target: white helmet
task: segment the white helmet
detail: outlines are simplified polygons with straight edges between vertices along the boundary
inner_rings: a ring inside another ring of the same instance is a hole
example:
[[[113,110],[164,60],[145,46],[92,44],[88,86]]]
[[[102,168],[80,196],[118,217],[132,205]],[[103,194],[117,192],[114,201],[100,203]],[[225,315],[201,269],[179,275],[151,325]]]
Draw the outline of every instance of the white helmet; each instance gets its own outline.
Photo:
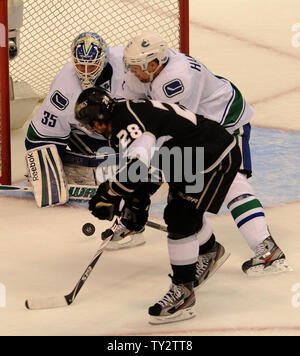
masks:
[[[107,63],[107,57],[109,48],[104,40],[100,36],[95,33],[89,32],[84,32],[77,36],[72,43],[71,48],[72,57],[75,70],[81,82],[82,88],[83,90],[90,87],[93,87],[97,79],[100,75],[103,69]],[[88,66],[94,66],[93,70],[88,69]]]
[[[164,64],[168,61],[169,56],[168,51],[168,46],[166,41],[161,38],[159,34],[151,31],[145,31],[133,38],[127,45],[124,50],[124,55],[123,60],[125,71],[129,70],[131,65],[136,65],[141,66],[142,70],[150,75],[150,81],[152,81],[154,73]],[[148,70],[148,64],[157,58],[159,64],[155,72],[149,73]]]

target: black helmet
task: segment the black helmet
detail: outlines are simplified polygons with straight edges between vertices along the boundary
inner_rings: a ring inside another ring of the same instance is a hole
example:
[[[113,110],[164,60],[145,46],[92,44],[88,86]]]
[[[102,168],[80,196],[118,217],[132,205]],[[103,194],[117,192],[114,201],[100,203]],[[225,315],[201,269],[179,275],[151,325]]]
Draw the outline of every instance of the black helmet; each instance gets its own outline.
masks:
[[[82,91],[77,100],[75,107],[75,117],[77,121],[79,121],[80,125],[87,128],[87,129],[92,130],[94,121],[98,121],[100,123],[108,123],[110,120],[111,114],[116,103],[116,101],[110,97],[106,91],[102,89],[93,87]]]

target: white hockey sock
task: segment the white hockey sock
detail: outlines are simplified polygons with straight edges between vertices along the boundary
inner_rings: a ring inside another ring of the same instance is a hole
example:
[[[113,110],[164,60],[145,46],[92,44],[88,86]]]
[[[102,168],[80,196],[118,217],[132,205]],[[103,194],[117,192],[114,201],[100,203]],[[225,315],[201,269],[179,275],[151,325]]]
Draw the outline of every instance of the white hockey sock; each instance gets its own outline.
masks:
[[[209,223],[205,217],[203,217],[203,225],[201,229],[196,235],[200,246],[204,245],[210,238],[213,233],[212,227],[211,227]]]
[[[229,205],[229,209],[236,223],[238,228],[246,240],[250,248],[254,251],[256,247],[264,241],[270,235],[267,224],[263,208],[260,202],[254,195],[250,195],[240,200],[238,200]]]
[[[168,238],[168,248],[171,265],[180,266],[189,265],[197,262],[198,258],[199,250],[199,245],[198,240],[196,234],[190,236],[185,238],[175,240]]]

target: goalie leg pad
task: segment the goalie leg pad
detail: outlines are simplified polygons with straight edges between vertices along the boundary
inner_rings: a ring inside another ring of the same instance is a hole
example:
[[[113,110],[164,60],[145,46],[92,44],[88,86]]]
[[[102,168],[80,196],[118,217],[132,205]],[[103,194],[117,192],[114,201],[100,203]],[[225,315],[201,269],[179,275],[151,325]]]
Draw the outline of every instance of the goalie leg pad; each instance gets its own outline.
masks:
[[[25,158],[29,173],[29,178],[32,185],[36,202],[39,207],[44,207],[64,204],[68,201],[69,197],[67,186],[62,163],[55,145],[51,144],[30,150],[26,152]]]

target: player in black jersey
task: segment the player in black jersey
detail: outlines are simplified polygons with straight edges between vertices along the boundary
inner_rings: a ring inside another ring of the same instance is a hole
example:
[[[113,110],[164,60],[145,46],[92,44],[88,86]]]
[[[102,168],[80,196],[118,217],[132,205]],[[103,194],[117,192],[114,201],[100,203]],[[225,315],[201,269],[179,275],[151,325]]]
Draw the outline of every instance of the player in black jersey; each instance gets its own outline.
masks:
[[[95,196],[89,201],[89,208],[93,215],[101,219],[111,220],[118,211],[121,198],[137,197],[147,184],[144,179],[137,180],[136,176],[144,171],[148,172],[154,156],[164,150],[172,150],[180,153],[188,152],[188,155],[182,154],[182,166],[175,162],[170,171],[163,166],[164,175],[169,177],[169,192],[168,203],[164,212],[164,219],[168,228],[168,244],[171,267],[173,272],[171,288],[158,303],[149,308],[150,323],[164,323],[187,319],[195,316],[193,307],[195,303],[194,286],[198,256],[200,251],[210,250],[215,244],[214,238],[204,243],[201,238],[203,227],[203,215],[205,211],[217,214],[241,163],[240,150],[233,136],[217,123],[195,114],[178,105],[145,100],[116,102],[100,89],[91,87],[80,94],[75,107],[75,116],[81,125],[104,135],[114,147],[126,146],[125,158],[119,167],[113,180],[104,183],[100,185]],[[194,172],[195,181],[186,178],[185,163],[188,162]],[[139,214],[145,215],[145,209],[139,206],[139,199],[137,199],[135,209],[132,213],[137,215],[140,222]],[[204,150],[204,156],[198,155],[201,146]],[[200,177],[204,180],[202,185],[196,179]],[[124,180],[124,171],[128,172]],[[181,180],[177,179],[181,172]]]

